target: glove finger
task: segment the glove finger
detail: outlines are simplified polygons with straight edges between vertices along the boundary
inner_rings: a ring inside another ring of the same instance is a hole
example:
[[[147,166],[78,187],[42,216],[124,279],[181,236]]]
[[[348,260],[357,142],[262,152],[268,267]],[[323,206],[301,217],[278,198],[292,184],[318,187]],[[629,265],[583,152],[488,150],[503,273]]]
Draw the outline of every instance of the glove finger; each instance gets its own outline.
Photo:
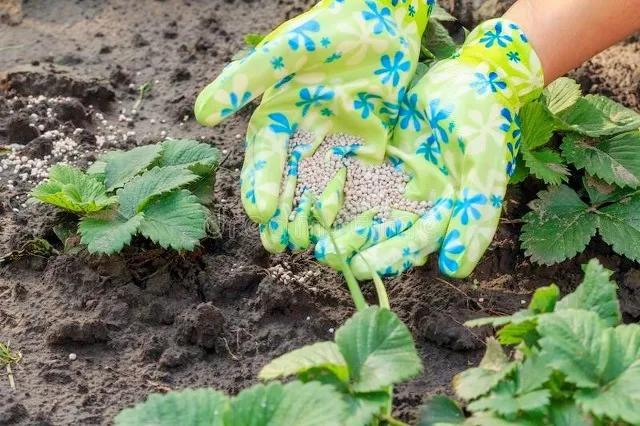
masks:
[[[290,221],[292,213],[296,189],[299,164],[301,160],[313,154],[324,138],[324,135],[316,135],[311,143],[298,145],[292,151],[289,157],[286,171],[278,199],[278,206],[273,215],[265,225],[260,228],[261,234],[261,239],[265,247],[269,251],[278,253],[285,250],[290,243],[289,235]],[[274,178],[277,176],[272,174],[269,178]],[[298,234],[293,238],[303,237]],[[309,211],[306,211],[306,216],[309,217]],[[279,180],[276,184],[280,184]]]
[[[463,278],[468,276],[473,270],[491,242],[495,233],[500,217],[504,191],[495,191],[489,195],[482,192],[476,192],[473,188],[465,187],[460,193],[456,199],[452,218],[441,246],[439,258],[439,267],[444,274],[456,278]]]
[[[357,279],[371,279],[370,265],[381,276],[392,276],[397,275],[414,266],[420,266],[426,262],[427,255],[435,251],[439,248],[441,241],[448,224],[453,203],[449,197],[437,201],[433,208],[418,219],[411,227],[387,240],[372,246],[354,256],[351,262],[351,268]]]
[[[248,132],[243,167],[241,173],[241,198],[243,206],[248,216],[256,223],[265,224],[274,216],[279,202],[283,172],[287,158],[287,149],[291,133],[281,132],[274,132],[268,127],[261,127],[256,133]]]
[[[517,120],[513,120],[510,126],[500,127],[507,135],[488,142],[483,142],[488,152],[495,152],[491,155],[465,156],[462,164],[460,185],[456,195],[451,220],[440,253],[439,263],[442,273],[455,278],[464,278],[471,273],[493,239],[501,214],[503,200],[510,175],[513,171],[513,159],[517,154],[519,131],[513,131],[513,127],[518,127]],[[476,149],[472,145],[468,149]]]
[[[347,169],[343,166],[329,182],[320,196],[314,203],[312,209],[312,213],[316,220],[326,229],[330,229],[344,203],[344,190],[347,174]]]
[[[374,217],[378,213],[377,209],[372,209],[360,214],[350,222],[339,229],[332,231],[333,240],[328,234],[322,237],[317,243],[314,250],[314,254],[317,260],[339,271],[342,269],[341,255],[348,259],[366,243],[369,235],[366,231],[372,228],[374,221]]]
[[[196,100],[194,108],[195,116],[198,122],[206,126],[213,126],[237,111],[269,89],[293,74],[303,67],[309,52],[303,48],[292,48],[287,36],[289,27],[295,27],[295,23],[291,20],[281,28],[275,31],[268,36],[244,58],[236,60],[227,65],[218,77],[201,91]],[[298,27],[310,26],[316,28],[317,22],[300,17],[296,21],[300,21]]]
[[[311,211],[313,200],[309,193],[307,191],[301,198],[293,213],[294,217],[288,224],[289,246],[292,250],[305,250],[311,245],[311,234],[310,227]]]

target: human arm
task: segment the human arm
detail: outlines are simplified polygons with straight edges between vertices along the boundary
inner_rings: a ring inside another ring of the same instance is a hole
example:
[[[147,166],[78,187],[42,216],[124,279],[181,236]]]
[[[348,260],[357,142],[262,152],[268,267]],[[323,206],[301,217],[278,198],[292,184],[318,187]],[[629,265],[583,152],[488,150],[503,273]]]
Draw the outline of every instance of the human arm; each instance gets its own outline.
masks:
[[[529,39],[542,64],[546,85],[576,67],[596,54],[640,29],[640,0],[619,0],[613,1],[591,0],[519,0],[505,13],[504,18],[517,23]]]

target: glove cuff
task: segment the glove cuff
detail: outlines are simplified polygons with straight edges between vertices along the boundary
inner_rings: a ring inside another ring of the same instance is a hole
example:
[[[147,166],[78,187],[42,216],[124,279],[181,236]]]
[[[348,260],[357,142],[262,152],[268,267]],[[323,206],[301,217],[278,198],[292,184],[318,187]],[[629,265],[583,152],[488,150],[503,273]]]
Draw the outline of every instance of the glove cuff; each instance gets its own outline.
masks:
[[[501,18],[486,21],[477,26],[468,36],[464,44],[455,56],[459,56],[460,60],[474,64],[483,63],[489,64],[492,74],[488,74],[487,79],[488,84],[500,85],[500,89],[504,89],[505,95],[513,101],[517,107],[540,96],[544,85],[543,71],[540,60],[519,25],[512,21]]]

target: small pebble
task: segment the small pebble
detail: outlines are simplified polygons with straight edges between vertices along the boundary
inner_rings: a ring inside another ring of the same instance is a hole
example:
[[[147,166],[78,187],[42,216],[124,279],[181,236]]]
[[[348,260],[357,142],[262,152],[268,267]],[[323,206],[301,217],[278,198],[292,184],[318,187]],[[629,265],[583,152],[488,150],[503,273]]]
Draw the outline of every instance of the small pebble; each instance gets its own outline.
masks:
[[[77,359],[77,355],[74,353],[70,353],[68,357],[70,361],[75,361]]]

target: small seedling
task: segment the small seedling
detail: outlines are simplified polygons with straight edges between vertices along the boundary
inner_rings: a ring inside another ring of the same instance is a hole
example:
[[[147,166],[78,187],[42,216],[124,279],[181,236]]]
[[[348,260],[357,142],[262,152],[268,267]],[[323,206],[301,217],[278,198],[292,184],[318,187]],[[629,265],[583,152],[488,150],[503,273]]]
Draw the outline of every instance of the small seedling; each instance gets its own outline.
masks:
[[[4,255],[0,256],[0,265],[7,263],[14,262],[19,259],[31,256],[48,257],[54,254],[58,254],[58,251],[46,240],[39,238],[34,238],[24,243],[21,248]]]
[[[0,342],[0,367],[6,368],[8,378],[11,389],[15,389],[15,383],[11,366],[19,363],[22,359],[22,355],[20,352],[12,350],[9,345],[2,342]]]
[[[153,81],[149,81],[139,86],[138,91],[138,97],[136,101],[133,106],[132,110],[137,111],[138,111],[142,104],[145,96],[146,96],[150,93],[153,88]]]
[[[190,140],[176,140],[170,139],[160,144],[143,146],[126,152],[120,151],[109,152],[99,159],[85,172],[68,165],[58,164],[50,169],[48,179],[32,190],[31,197],[81,216],[78,226],[82,244],[86,244],[90,253],[109,254],[118,252],[129,243],[134,235],[139,234],[166,248],[177,250],[193,250],[206,235],[211,219],[207,205],[212,201],[213,187],[219,156],[218,150],[206,144]]]
[[[258,46],[262,41],[265,37],[265,35],[256,33],[249,33],[244,36],[244,41],[247,46],[251,48],[254,48]]]

